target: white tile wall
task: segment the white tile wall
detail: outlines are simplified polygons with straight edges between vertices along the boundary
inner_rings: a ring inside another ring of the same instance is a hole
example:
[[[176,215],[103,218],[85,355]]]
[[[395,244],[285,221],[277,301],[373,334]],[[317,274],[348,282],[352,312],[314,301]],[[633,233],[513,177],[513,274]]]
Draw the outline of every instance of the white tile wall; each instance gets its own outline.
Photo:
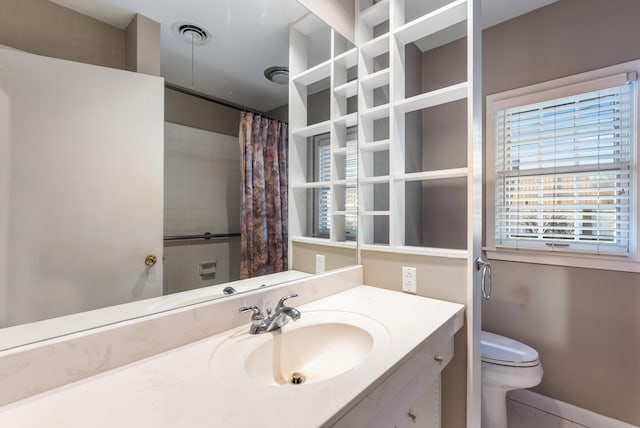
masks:
[[[235,233],[240,231],[241,178],[239,138],[169,123],[165,123],[165,216],[164,235],[183,235],[209,233]],[[164,293],[170,293],[239,279],[239,237],[226,240],[181,242],[164,245]],[[199,276],[199,263],[216,261],[217,269],[215,275]]]

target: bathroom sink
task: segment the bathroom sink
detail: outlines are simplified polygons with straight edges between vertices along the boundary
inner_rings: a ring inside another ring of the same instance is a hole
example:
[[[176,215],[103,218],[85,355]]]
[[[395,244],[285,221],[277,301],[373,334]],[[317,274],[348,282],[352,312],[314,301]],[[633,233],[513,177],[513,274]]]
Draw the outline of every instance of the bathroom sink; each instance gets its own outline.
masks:
[[[385,327],[375,320],[357,313],[340,311],[302,311],[302,317],[297,321],[291,321],[279,330],[257,335],[250,335],[247,327],[226,339],[213,353],[210,366],[214,374],[232,383],[245,382],[270,386],[288,386],[293,387],[325,381],[348,373],[366,365],[382,355],[389,345],[389,335]]]

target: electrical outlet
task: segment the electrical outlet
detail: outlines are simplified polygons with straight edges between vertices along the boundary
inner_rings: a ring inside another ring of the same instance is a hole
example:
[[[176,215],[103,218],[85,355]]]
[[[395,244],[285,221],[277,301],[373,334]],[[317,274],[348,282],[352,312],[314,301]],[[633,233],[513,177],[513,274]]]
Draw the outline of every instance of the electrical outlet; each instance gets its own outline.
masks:
[[[325,272],[325,257],[324,255],[316,254],[316,273],[321,273]]]
[[[416,267],[402,267],[402,290],[409,293],[416,293],[417,289],[416,282]]]

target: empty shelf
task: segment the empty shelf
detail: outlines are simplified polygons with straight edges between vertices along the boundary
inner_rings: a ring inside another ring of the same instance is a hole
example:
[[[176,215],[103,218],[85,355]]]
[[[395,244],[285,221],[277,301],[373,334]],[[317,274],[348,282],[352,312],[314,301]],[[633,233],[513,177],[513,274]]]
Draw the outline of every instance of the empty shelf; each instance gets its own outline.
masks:
[[[372,244],[364,244],[359,247],[366,251],[374,251],[389,252],[419,255],[458,259],[466,259],[468,255],[467,250],[451,249],[445,249],[429,247],[399,246],[387,246]]]
[[[348,127],[356,126],[358,123],[358,118],[357,113],[352,113],[347,115],[346,115],[336,118],[334,122],[337,124],[342,125]]]
[[[439,170],[421,172],[411,173],[399,175],[393,177],[395,181],[412,181],[433,180],[455,178],[466,177],[468,173],[468,168],[464,167],[465,168],[458,168]]]
[[[387,211],[361,211],[359,214],[362,216],[388,216],[390,215],[390,211],[386,210]]]
[[[297,129],[292,131],[292,134],[295,136],[309,137],[326,133],[328,133],[330,130],[331,121],[326,121],[307,126],[306,127]]]
[[[466,98],[468,87],[467,81],[459,84],[454,85],[426,93],[414,96],[396,103],[396,109],[400,112],[406,113],[452,102],[461,99]]]
[[[332,183],[335,185],[339,186],[356,185],[357,183],[357,179],[353,178],[348,178],[350,179],[334,180]]]
[[[335,57],[335,64],[343,66],[348,69],[357,65],[358,58],[357,57],[357,49],[355,47]]]
[[[364,143],[360,145],[360,150],[363,152],[373,152],[389,150],[390,146],[390,139],[376,141],[369,143]]]
[[[362,119],[372,120],[376,120],[384,118],[389,116],[389,104],[383,104],[385,105],[378,106],[364,111],[361,115]]]
[[[320,81],[330,76],[331,65],[331,61],[328,60],[311,68],[301,73],[293,78],[293,82],[307,86]]]
[[[421,39],[425,37],[436,33],[463,21],[467,18],[467,0],[458,0],[432,12],[402,26],[396,32],[396,38],[403,44],[407,44]]]
[[[353,80],[351,81],[336,87],[334,90],[335,94],[340,95],[346,98],[352,97],[358,94],[358,89],[357,80]]]
[[[363,54],[371,58],[374,58],[383,54],[389,52],[390,44],[390,38],[389,34],[385,34],[361,45],[360,49]]]
[[[296,183],[292,183],[291,185],[293,189],[305,189],[324,188],[328,188],[333,183],[329,181],[325,181],[327,182],[314,182]]]
[[[332,154],[339,155],[356,154],[357,152],[357,147],[353,146],[355,147],[343,147],[330,150]]]
[[[292,237],[291,241],[295,243],[303,243],[317,245],[321,245],[333,247],[348,248],[356,248],[356,241],[332,241],[328,238],[309,237],[303,236],[299,236],[297,237]]]
[[[365,184],[386,183],[390,181],[390,176],[386,175],[388,176],[382,176],[364,177],[360,178],[359,181],[360,183]]]
[[[363,89],[373,89],[377,88],[382,87],[389,84],[390,72],[389,67],[361,78],[360,83]]]
[[[382,0],[361,12],[359,16],[361,20],[371,27],[373,27],[389,19],[389,0]]]

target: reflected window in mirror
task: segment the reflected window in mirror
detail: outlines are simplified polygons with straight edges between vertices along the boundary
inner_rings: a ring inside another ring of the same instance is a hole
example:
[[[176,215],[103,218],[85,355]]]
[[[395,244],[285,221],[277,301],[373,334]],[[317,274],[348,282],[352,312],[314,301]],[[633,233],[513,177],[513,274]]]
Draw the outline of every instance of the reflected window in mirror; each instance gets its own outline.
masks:
[[[347,131],[347,135],[344,153],[334,153],[334,174],[336,179],[345,183],[341,186],[334,185],[335,196],[332,198],[331,189],[329,185],[318,188],[313,190],[312,207],[312,237],[329,238],[332,224],[331,220],[332,214],[332,200],[336,205],[334,211],[345,211],[344,219],[345,239],[349,241],[355,241],[357,236],[357,186],[355,182],[357,178],[357,127],[349,127]],[[312,137],[312,159],[308,162],[312,165],[313,181],[319,183],[331,181],[331,160],[330,137],[329,133]]]

